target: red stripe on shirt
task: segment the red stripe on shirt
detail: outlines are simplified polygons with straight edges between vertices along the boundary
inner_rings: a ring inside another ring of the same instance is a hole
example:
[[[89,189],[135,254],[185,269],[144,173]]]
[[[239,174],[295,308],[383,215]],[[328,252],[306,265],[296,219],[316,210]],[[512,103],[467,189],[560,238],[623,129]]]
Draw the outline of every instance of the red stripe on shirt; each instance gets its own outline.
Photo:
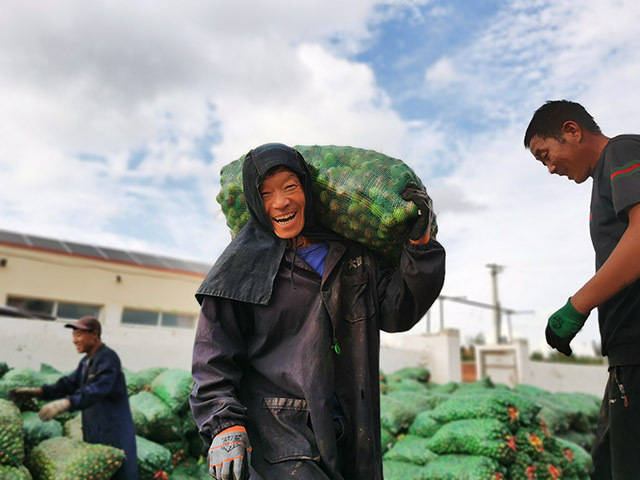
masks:
[[[610,180],[613,180],[614,177],[620,174],[624,174],[629,172],[637,168],[640,168],[640,163],[629,166],[629,167],[626,168],[615,172],[611,174]]]

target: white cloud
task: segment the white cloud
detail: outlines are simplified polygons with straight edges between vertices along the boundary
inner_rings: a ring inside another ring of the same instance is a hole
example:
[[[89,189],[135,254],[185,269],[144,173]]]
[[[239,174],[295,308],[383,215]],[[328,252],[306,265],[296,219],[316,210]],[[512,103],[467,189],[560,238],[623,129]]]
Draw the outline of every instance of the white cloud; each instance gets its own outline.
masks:
[[[454,63],[449,58],[443,57],[438,60],[432,65],[428,67],[425,73],[425,80],[429,88],[436,89],[441,89],[449,86],[459,79],[459,76],[456,71]]]

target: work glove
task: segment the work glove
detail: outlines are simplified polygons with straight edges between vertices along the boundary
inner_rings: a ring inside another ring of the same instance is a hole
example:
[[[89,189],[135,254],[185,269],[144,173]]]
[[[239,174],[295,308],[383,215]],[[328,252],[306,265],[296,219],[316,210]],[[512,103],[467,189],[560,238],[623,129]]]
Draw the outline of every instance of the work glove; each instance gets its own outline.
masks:
[[[401,198],[406,201],[412,201],[418,208],[418,217],[413,226],[409,234],[409,238],[414,241],[419,240],[425,237],[427,233],[432,235],[437,232],[437,228],[435,220],[435,215],[432,209],[432,201],[423,187],[419,187],[413,183],[409,183],[401,193]]]
[[[41,388],[37,387],[19,387],[11,389],[7,392],[8,398],[14,402],[27,400],[33,397],[40,396],[42,392]]]
[[[246,430],[243,426],[235,426],[226,429],[218,434],[213,440],[210,447],[208,456],[209,464],[209,472],[212,477],[217,480],[246,480],[249,476],[249,467],[251,456],[251,448]]]
[[[42,407],[38,413],[39,418],[43,421],[49,420],[53,418],[57,415],[66,412],[71,406],[69,399],[65,398],[50,402],[46,404]]]
[[[549,318],[545,332],[546,340],[549,345],[569,357],[572,353],[570,343],[583,326],[589,314],[584,314],[576,310],[569,299],[563,307],[551,315]]]

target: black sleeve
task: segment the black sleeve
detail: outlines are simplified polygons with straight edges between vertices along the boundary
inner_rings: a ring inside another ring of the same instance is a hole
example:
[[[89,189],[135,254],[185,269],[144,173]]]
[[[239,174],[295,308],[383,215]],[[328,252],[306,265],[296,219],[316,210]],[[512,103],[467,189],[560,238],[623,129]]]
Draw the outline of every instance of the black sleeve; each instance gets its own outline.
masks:
[[[379,327],[383,330],[389,332],[399,332],[408,330],[418,322],[438,297],[443,286],[445,271],[445,250],[435,239],[431,239],[426,245],[415,245],[407,242],[402,253],[399,267],[395,268],[388,267],[379,270],[378,275],[377,286],[379,309]]]
[[[243,374],[243,365],[246,359],[246,346],[245,333],[242,327],[242,310],[237,302],[214,297],[204,296],[197,328],[193,351],[192,368],[194,387],[190,396],[190,406],[204,442],[209,445],[215,436],[224,429],[236,425],[245,425],[246,408],[238,401],[238,391]]]
[[[75,392],[79,387],[82,367],[82,363],[80,363],[76,370],[68,375],[61,377],[58,381],[53,384],[43,385],[42,387],[42,399],[47,400],[55,399],[69,396]]]

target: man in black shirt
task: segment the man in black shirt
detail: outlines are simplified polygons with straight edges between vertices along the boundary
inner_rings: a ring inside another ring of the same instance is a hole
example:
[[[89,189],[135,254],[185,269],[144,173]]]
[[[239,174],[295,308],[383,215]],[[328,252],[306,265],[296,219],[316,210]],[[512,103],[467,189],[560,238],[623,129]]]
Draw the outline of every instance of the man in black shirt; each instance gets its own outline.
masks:
[[[594,463],[593,479],[638,479],[640,469],[640,135],[622,135],[611,138],[605,137],[591,115],[579,104],[563,100],[547,102],[536,111],[527,129],[524,140],[525,147],[553,174],[565,176],[577,183],[593,178],[590,221],[590,233],[596,256],[596,274],[568,299],[567,303],[550,317],[545,332],[548,344],[566,355],[571,355],[570,342],[582,327],[592,309],[598,308],[602,353],[609,361],[609,378],[605,391],[595,443],[592,452]]]

